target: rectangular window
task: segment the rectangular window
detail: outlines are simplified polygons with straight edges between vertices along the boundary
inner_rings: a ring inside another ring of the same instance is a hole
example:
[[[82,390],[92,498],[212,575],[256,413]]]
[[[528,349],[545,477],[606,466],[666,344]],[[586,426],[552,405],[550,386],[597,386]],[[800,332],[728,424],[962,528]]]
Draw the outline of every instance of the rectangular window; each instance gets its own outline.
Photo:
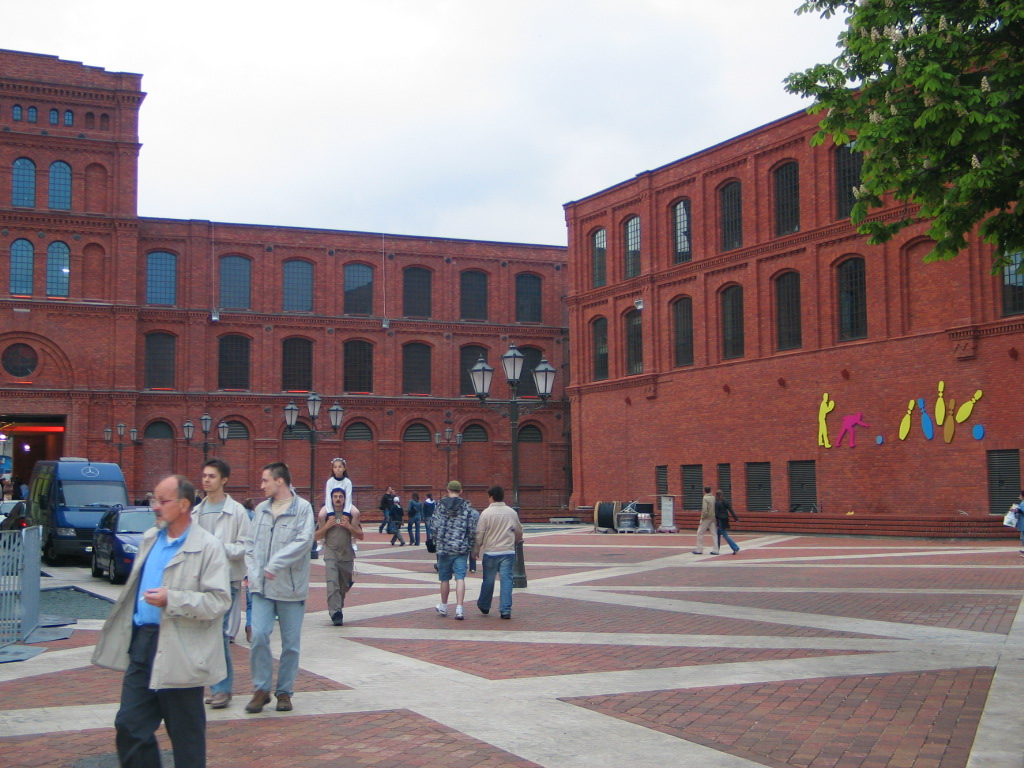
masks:
[[[1001,515],[1005,514],[1011,504],[1018,502],[1021,485],[1021,474],[1020,453],[1019,449],[1008,449],[987,451],[988,488],[989,492],[989,513]]]
[[[745,352],[744,337],[744,324],[743,293],[741,287],[735,285],[726,289],[721,295],[722,349],[723,359],[733,359],[743,357]]]
[[[628,313],[625,318],[626,354],[626,375],[632,375],[642,374],[644,369],[643,364],[643,337],[641,311],[635,310]]]
[[[810,512],[817,504],[816,471],[816,462],[811,460],[788,461],[789,496],[790,504],[790,511],[797,512]]]
[[[373,347],[369,342],[358,340],[345,342],[344,349],[344,388],[346,392],[357,393],[373,393]]]
[[[1002,273],[1003,277],[1002,292],[1003,315],[1011,315],[1024,313],[1024,252],[1019,251],[1009,256],[1010,264],[1004,267]]]
[[[536,275],[520,273],[516,277],[516,322],[540,323],[542,319],[542,279]]]
[[[606,266],[607,240],[607,234],[605,229],[599,229],[593,234],[591,242],[592,284],[592,288],[598,288],[603,286],[607,283]]]
[[[800,230],[800,197],[798,164],[794,162],[788,162],[777,169],[774,174],[775,220],[777,236],[795,233]]]
[[[624,228],[624,239],[625,251],[624,276],[628,279],[638,276],[641,272],[640,265],[641,234],[639,217],[635,216],[626,221]]]
[[[867,338],[866,272],[864,260],[858,257],[847,259],[838,269],[839,341],[843,341]]]
[[[593,380],[603,380],[609,377],[608,327],[606,318],[597,318],[592,325],[594,363]]]
[[[777,350],[799,349],[802,345],[800,276],[798,272],[788,272],[783,274],[776,279],[776,306]]]
[[[717,465],[718,489],[722,491],[725,499],[732,504],[731,468],[730,463],[721,463]]]
[[[218,389],[225,390],[248,390],[250,386],[250,339],[237,335],[228,335],[219,338],[218,373]]]
[[[250,285],[251,263],[248,259],[238,256],[227,256],[220,259],[220,309],[250,310]]]
[[[771,472],[771,466],[769,462],[747,462],[746,467],[746,473],[747,507],[748,511],[770,511],[772,507]]]
[[[703,470],[701,464],[692,464],[690,465],[681,465],[682,499],[682,509],[688,511],[701,510],[703,495]]]
[[[363,264],[347,264],[344,269],[344,314],[373,315],[373,268]]]
[[[282,391],[307,392],[312,391],[313,351],[313,342],[307,339],[292,338],[283,340],[282,351]]]
[[[145,389],[171,390],[175,388],[176,345],[176,340],[174,336],[164,333],[150,333],[145,338]]]
[[[427,269],[419,267],[409,267],[404,270],[403,299],[403,313],[404,317],[428,318],[432,317],[432,273]]]
[[[742,247],[743,243],[742,222],[742,188],[739,181],[732,181],[721,188],[720,195],[721,250],[726,251]]]
[[[488,320],[488,275],[483,272],[472,270],[461,273],[460,307],[462,320],[471,320],[484,321]]]
[[[176,255],[165,252],[152,252],[147,255],[147,270],[146,303],[152,305],[176,305]]]
[[[431,394],[431,349],[427,344],[412,343],[406,345],[403,349],[403,394]]]
[[[689,297],[684,297],[673,303],[674,347],[674,365],[677,367],[693,365],[694,358],[693,324],[692,301]]]
[[[673,209],[673,224],[675,245],[674,256],[674,264],[682,263],[690,261],[692,256],[691,237],[691,204],[689,199],[685,199],[678,202]]]
[[[835,191],[836,201],[836,219],[849,218],[856,201],[855,189],[861,185],[861,179],[862,155],[854,149],[853,144],[836,147],[834,153],[836,187]]]
[[[48,248],[46,272],[46,295],[53,297],[69,297],[70,272],[70,250],[67,245],[61,242],[53,242]]]
[[[291,260],[284,263],[283,268],[283,312],[311,312],[313,308],[313,265],[309,262],[297,260]]]

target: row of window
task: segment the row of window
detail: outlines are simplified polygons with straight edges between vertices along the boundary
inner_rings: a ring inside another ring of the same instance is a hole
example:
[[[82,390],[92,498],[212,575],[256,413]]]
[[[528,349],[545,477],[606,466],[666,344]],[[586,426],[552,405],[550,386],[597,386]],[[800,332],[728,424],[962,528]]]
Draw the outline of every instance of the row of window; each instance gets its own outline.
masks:
[[[167,332],[151,332],[145,338],[144,387],[153,390],[176,390],[177,354],[177,337]],[[218,375],[217,388],[221,390],[251,390],[251,339],[240,334],[227,334],[218,339]],[[283,340],[281,351],[281,391],[308,392],[313,390],[314,344],[310,339],[294,337]],[[349,393],[374,393],[374,343],[362,340],[350,340],[343,343],[343,390]],[[414,341],[402,346],[402,394],[431,395],[433,391],[432,346]],[[489,352],[485,346],[467,345],[460,348],[460,372],[459,395],[475,395],[468,370],[481,358],[487,360]],[[524,357],[524,371],[532,371],[542,360],[542,351],[532,347],[520,347]],[[532,376],[524,374],[517,392],[526,398],[538,395]]]
[[[19,239],[11,243],[9,285],[11,295],[20,296],[29,296],[33,294],[35,260],[32,241]],[[46,255],[46,282],[45,291],[47,296],[65,298],[69,296],[70,278],[70,248],[65,242],[55,241],[48,245]]]
[[[817,496],[816,465],[814,460],[787,461],[788,494],[790,511],[809,512],[820,507]],[[747,511],[769,511],[773,509],[771,462],[745,462],[743,466],[745,479],[745,503]],[[701,510],[704,484],[711,485],[704,476],[704,466],[699,464],[680,465],[682,506],[684,510]],[[732,464],[720,462],[717,466],[715,489],[721,490],[726,500],[733,502]],[[655,481],[659,494],[668,494],[668,466],[660,466],[656,468]]]
[[[39,109],[35,106],[24,107],[18,104],[11,106],[11,121],[16,122],[24,122],[35,124],[39,122]],[[48,125],[57,126],[73,127],[75,123],[75,115],[72,110],[66,109],[62,111],[56,108],[50,108],[48,114]],[[84,120],[85,128],[90,129],[95,128],[97,124],[97,118],[94,112],[87,112]],[[109,130],[109,114],[101,113],[98,121],[100,130]]]
[[[15,207],[36,207],[36,183],[37,171],[36,164],[29,158],[23,157],[15,160],[12,167],[11,205]],[[70,210],[72,198],[72,170],[68,163],[61,161],[50,163],[48,177],[48,207],[53,210]]]
[[[796,161],[788,161],[772,170],[772,185],[774,205],[774,234],[779,237],[800,231],[800,187],[799,166]],[[719,188],[718,235],[718,250],[723,252],[741,248],[743,244],[742,182],[733,179]],[[849,216],[855,202],[854,189],[860,182],[862,156],[848,145],[834,149],[836,217],[841,219]],[[669,210],[673,248],[672,263],[677,264],[691,261],[693,257],[693,212],[691,199],[684,198],[673,202]],[[621,224],[622,273],[625,280],[641,274],[641,218],[633,214]],[[598,228],[589,234],[591,288],[599,288],[608,283],[608,231],[604,228]]]

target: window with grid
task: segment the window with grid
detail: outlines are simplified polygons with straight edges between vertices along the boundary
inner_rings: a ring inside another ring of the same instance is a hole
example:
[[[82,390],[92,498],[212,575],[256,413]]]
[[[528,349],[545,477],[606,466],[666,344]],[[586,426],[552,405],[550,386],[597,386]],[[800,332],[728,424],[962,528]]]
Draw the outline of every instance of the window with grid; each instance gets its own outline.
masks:
[[[23,117],[23,110],[22,106],[18,105],[14,105],[12,108],[12,117],[13,121],[22,121]]]
[[[156,332],[145,335],[144,385],[146,389],[175,390],[176,346],[176,338],[169,333]]]
[[[746,467],[746,502],[748,511],[770,511],[772,507],[771,462],[747,462]]]
[[[724,359],[738,358],[744,356],[744,326],[743,295],[742,286],[734,285],[725,289],[721,295],[722,354]]]
[[[56,109],[51,109],[49,112],[49,124],[55,126],[59,124],[59,111]]]
[[[347,264],[344,268],[344,314],[373,315],[373,284],[374,272],[371,266],[363,264]]]
[[[349,424],[344,430],[344,441],[372,441],[373,437],[372,431],[369,425],[364,422],[357,421]]]
[[[861,170],[863,159],[861,153],[855,150],[853,144],[843,145],[834,149],[835,178],[836,214],[837,219],[848,218],[856,202],[855,189],[861,185]]]
[[[463,430],[463,442],[479,442],[484,443],[489,442],[489,437],[485,428],[478,424],[470,424]]]
[[[607,284],[607,266],[606,262],[607,250],[607,231],[602,228],[595,231],[591,236],[591,266],[592,288],[598,288]]]
[[[408,426],[403,434],[403,442],[432,442],[432,438],[429,429],[423,424],[416,423]]]
[[[373,372],[374,368],[373,347],[371,343],[363,340],[349,340],[344,343],[344,391],[352,393],[373,393]]]
[[[866,275],[864,258],[856,257],[847,260],[839,265],[837,279],[838,286],[839,334],[839,341],[865,338],[867,334]]]
[[[478,360],[482,358],[486,363],[488,350],[485,347],[477,345],[467,345],[460,348],[460,395],[475,395],[475,390],[473,386],[469,371],[475,366]]]
[[[688,198],[677,202],[672,209],[674,245],[674,257],[673,262],[677,264],[690,261],[692,257],[691,216],[691,202]]]
[[[1024,252],[1019,251],[1009,256],[1010,263],[1003,267],[1002,274],[1003,279],[1002,290],[1002,309],[1003,315],[1011,315],[1024,313]]]
[[[722,490],[724,499],[732,504],[731,485],[731,464],[727,463],[719,463],[717,466],[718,490]]]
[[[33,294],[34,262],[34,255],[32,242],[26,239],[18,239],[12,243],[10,252],[11,256],[10,267],[10,294],[25,296]]]
[[[474,270],[468,270],[461,273],[460,280],[460,314],[462,320],[477,320],[486,321],[488,317],[488,276],[485,272]]]
[[[70,210],[72,193],[72,174],[70,165],[60,160],[51,164],[49,170],[48,207],[55,210]]]
[[[742,189],[740,181],[732,181],[723,186],[720,191],[720,216],[721,238],[721,250],[726,251],[742,247],[743,242],[742,233]]]
[[[224,309],[236,309],[247,310],[251,308],[250,292],[251,278],[251,264],[250,260],[241,256],[225,256],[220,259],[220,291],[219,308]]]
[[[624,320],[626,347],[626,375],[634,375],[643,373],[643,339],[641,314],[639,310],[632,310],[625,315]]]
[[[801,298],[800,275],[796,272],[786,272],[778,277],[775,283],[777,341],[777,350],[799,349],[802,345],[801,310]]]
[[[537,275],[521,273],[516,276],[516,322],[540,323],[542,319],[542,279]]]
[[[239,335],[224,335],[218,341],[218,390],[248,390],[250,386],[250,340],[246,337]]]
[[[37,123],[38,119],[38,109],[33,106],[27,108],[27,122],[32,123]]]
[[[311,312],[313,308],[313,265],[309,262],[301,260],[288,260],[283,263],[283,312]]]
[[[518,439],[520,443],[539,443],[543,442],[543,433],[536,425],[528,424],[519,428],[518,433]]]
[[[591,323],[592,333],[593,365],[593,381],[609,379],[608,321],[603,317],[598,317]]]
[[[691,511],[702,509],[703,491],[703,469],[701,464],[691,464],[689,465],[681,465],[682,499],[682,510]]]
[[[66,243],[55,241],[48,246],[47,253],[46,276],[46,295],[54,297],[69,297],[70,269],[70,250]]]
[[[431,349],[429,345],[420,343],[411,343],[403,346],[403,394],[431,394]]]
[[[19,207],[34,207],[35,201],[36,165],[30,158],[19,158],[14,161],[12,171],[12,205]]]
[[[623,225],[624,263],[624,277],[628,279],[640,275],[641,225],[640,217],[634,216],[627,220]]]
[[[168,422],[161,420],[156,420],[145,426],[143,433],[143,439],[162,439],[169,440],[174,438],[174,432],[172,427]]]
[[[282,390],[296,392],[307,392],[312,391],[313,365],[313,342],[303,338],[289,338],[282,341]]]
[[[64,126],[70,127],[74,125],[74,113],[70,110],[66,110],[63,115],[64,119]]]
[[[792,161],[786,163],[775,170],[774,175],[774,191],[776,234],[778,236],[794,233],[800,231],[800,208],[799,167],[797,162]]]
[[[520,350],[524,357],[521,376],[517,391],[519,397],[537,397],[538,393],[533,375],[535,369],[542,359],[543,355],[539,349],[531,347],[521,347]]]
[[[147,254],[147,270],[146,303],[153,305],[176,305],[176,255],[168,252],[156,251]]]
[[[404,285],[403,302],[403,316],[410,317],[430,318],[432,314],[432,272],[426,268],[418,267],[408,267],[403,272]]]
[[[694,361],[694,349],[692,299],[688,297],[682,297],[672,304],[673,329],[674,341],[674,365],[677,367],[693,365]]]

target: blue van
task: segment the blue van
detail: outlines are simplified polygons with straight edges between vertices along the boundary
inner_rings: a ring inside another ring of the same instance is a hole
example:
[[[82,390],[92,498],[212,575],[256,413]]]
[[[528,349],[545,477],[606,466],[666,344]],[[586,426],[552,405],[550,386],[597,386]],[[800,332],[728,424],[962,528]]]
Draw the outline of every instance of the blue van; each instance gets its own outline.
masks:
[[[28,525],[41,525],[43,558],[49,565],[58,565],[66,557],[84,558],[92,555],[93,533],[103,514],[116,505],[128,507],[128,497],[123,473],[117,464],[92,462],[84,458],[65,457],[58,460],[44,460],[36,462],[29,485],[28,510]]]

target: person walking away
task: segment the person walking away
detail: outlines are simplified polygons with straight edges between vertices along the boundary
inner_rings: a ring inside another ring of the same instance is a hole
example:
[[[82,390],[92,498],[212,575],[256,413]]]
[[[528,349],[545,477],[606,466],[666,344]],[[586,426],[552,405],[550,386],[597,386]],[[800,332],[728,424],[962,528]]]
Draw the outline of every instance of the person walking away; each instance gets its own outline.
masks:
[[[709,532],[713,540],[716,536],[715,496],[711,494],[711,486],[705,486],[704,489],[705,494],[702,500],[702,512],[696,536],[696,548],[692,554],[703,554],[703,540],[705,532]],[[713,555],[718,555],[719,551],[716,544],[716,548],[710,553]]]
[[[103,626],[92,656],[92,664],[124,672],[119,710],[115,718],[116,744],[120,765],[126,768],[159,768],[161,760],[155,731],[163,720],[172,745],[175,765],[206,768],[206,715],[203,703],[203,687],[223,679],[226,672],[222,635],[222,618],[231,605],[228,562],[222,543],[193,522],[190,514],[195,501],[195,487],[184,476],[172,475],[156,484],[153,504],[157,525],[144,533],[129,579]]]
[[[741,548],[735,543],[728,533],[729,523],[729,516],[731,515],[734,521],[739,522],[731,504],[724,497],[723,493],[720,489],[715,491],[716,550],[720,551],[720,544],[723,536],[731,549],[734,556]]]
[[[423,505],[419,498],[418,492],[413,492],[408,508],[408,514],[407,531],[410,545],[416,546],[420,546],[420,534],[423,511]]]
[[[479,611],[487,616],[492,605],[495,576],[500,578],[499,610],[501,619],[510,619],[513,599],[513,569],[517,544],[523,540],[523,530],[515,509],[504,504],[504,489],[500,486],[493,486],[486,491],[491,504],[480,513],[473,552],[477,558],[482,558],[483,571],[481,588],[477,603]]]
[[[393,497],[393,503],[389,511],[389,520],[387,532],[392,534],[390,543],[393,547],[397,538],[400,546],[404,546],[405,542],[402,535],[403,523],[403,510],[400,503],[399,497],[397,495]]]
[[[322,508],[318,514],[318,527],[314,537],[325,542],[324,557],[328,612],[334,626],[342,626],[345,596],[354,583],[354,561],[355,557],[354,540],[363,540],[364,534],[359,522],[359,510],[353,506],[350,513],[345,511],[348,506],[344,490],[339,486],[331,490],[331,506]]]
[[[456,604],[455,619],[464,620],[465,582],[467,559],[475,544],[478,515],[466,499],[461,497],[462,485],[458,480],[448,482],[446,497],[438,502],[430,524],[437,550],[437,565],[440,584],[440,603],[434,608],[442,618],[448,615],[447,605],[450,593],[450,581],[454,575],[456,585]]]
[[[254,689],[252,698],[245,708],[246,713],[259,713],[271,698],[273,662],[269,641],[276,616],[281,634],[281,646],[276,689],[277,711],[291,711],[295,680],[299,664],[301,632],[310,573],[309,551],[314,532],[314,516],[309,502],[299,497],[292,488],[289,467],[281,462],[274,462],[263,467],[261,487],[266,499],[255,509],[250,538],[246,539],[246,562],[249,582],[253,595],[253,638],[250,651],[250,666]]]
[[[202,466],[201,481],[206,497],[192,510],[192,520],[222,543],[229,565],[230,592],[232,604],[223,621],[223,640],[226,670],[224,679],[213,685],[205,702],[215,709],[226,708],[232,699],[233,668],[229,643],[237,630],[236,616],[240,613],[240,600],[241,582],[245,575],[245,539],[250,535],[250,520],[245,508],[224,491],[232,472],[228,463],[216,458],[208,461]]]
[[[431,525],[431,520],[436,508],[436,503],[431,493],[427,493],[423,502],[423,520],[426,531],[426,537],[428,540],[432,538]]]

